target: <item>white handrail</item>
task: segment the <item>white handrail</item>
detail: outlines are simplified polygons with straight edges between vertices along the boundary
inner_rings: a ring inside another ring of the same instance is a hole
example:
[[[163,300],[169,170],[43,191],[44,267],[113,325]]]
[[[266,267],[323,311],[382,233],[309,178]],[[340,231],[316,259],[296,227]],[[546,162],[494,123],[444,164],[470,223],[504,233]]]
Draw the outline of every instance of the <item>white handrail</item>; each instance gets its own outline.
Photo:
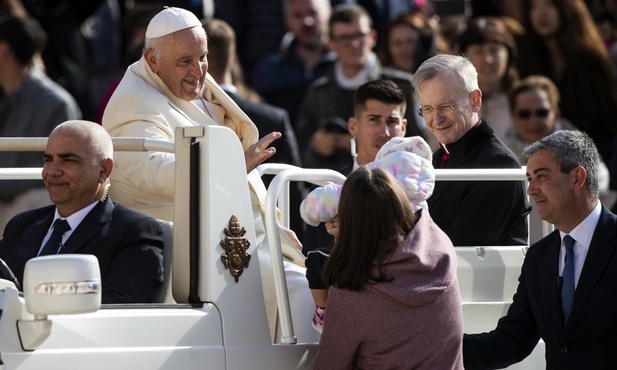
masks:
[[[526,167],[522,167],[515,169],[435,169],[435,176],[437,181],[505,181],[526,180]]]
[[[280,222],[284,226],[290,228],[290,204],[289,183],[286,183],[282,189],[277,199],[277,204],[282,216]],[[281,172],[288,169],[300,169],[300,167],[295,166],[287,164],[277,163],[266,163],[259,165],[256,169],[261,177],[265,175],[276,175]]]
[[[274,277],[275,289],[277,304],[281,326],[281,342],[288,344],[296,344],[296,338],[293,330],[288,293],[280,244],[280,236],[278,231],[276,215],[276,208],[278,196],[281,189],[291,181],[298,181],[298,180],[322,184],[328,182],[343,183],[346,177],[336,171],[321,169],[317,170],[294,168],[285,170],[276,175],[270,184],[267,193],[265,203],[266,216],[265,218],[266,234],[269,246]]]
[[[174,153],[174,142],[170,141],[131,137],[114,137],[112,140],[114,147],[114,151],[157,151],[170,153]],[[44,151],[47,141],[46,137],[17,138],[13,137],[8,137],[4,138],[0,138],[0,151]]]
[[[41,174],[43,168],[0,168],[0,180],[38,180],[42,179]]]
[[[525,169],[524,167],[520,169],[435,169],[436,181],[501,181],[526,180]],[[141,140],[135,143],[131,137],[130,141],[117,145],[115,140],[115,147],[120,147],[115,151],[164,151],[173,153],[173,143],[163,141],[157,140],[149,140],[145,144]],[[0,168],[0,180],[12,180],[19,179],[23,180],[34,179],[39,179],[42,168]],[[260,175],[277,174],[283,171],[291,169],[296,169],[304,171],[311,171],[290,165],[269,163],[260,165],[257,169]],[[278,198],[283,201],[278,206],[283,212],[288,209],[288,194],[282,193]],[[30,151],[37,151],[41,148],[44,150],[45,143],[37,143],[31,147]],[[0,138],[0,151],[10,151],[4,146],[6,138]],[[324,181],[314,180],[316,185],[324,185],[329,181]]]
[[[174,143],[170,141],[139,138],[131,138],[121,137],[119,138],[111,138],[114,146],[114,151],[157,151],[170,153],[174,153]],[[7,151],[44,151],[46,146],[47,141],[46,137],[17,138],[13,137],[0,138],[0,152]],[[19,168],[0,168],[0,180],[41,180],[42,167],[25,168],[21,167]]]

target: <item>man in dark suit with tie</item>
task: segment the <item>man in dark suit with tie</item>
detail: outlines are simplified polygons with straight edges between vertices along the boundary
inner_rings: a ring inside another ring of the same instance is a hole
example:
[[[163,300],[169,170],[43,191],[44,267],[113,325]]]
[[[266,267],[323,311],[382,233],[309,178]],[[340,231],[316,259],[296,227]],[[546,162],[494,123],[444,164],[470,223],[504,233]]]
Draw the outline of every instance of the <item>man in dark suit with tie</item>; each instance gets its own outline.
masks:
[[[53,205],[17,214],[7,225],[0,246],[0,256],[13,271],[19,283],[22,283],[25,264],[31,258],[42,255],[75,253],[80,254],[91,254],[97,257],[101,271],[102,285],[102,303],[143,303],[152,301],[157,289],[163,280],[163,266],[162,262],[163,234],[162,228],[156,220],[112,202],[107,193],[110,175],[114,165],[112,141],[106,131],[96,123],[84,121],[66,121],[55,128],[49,137],[44,155],[43,180]]]
[[[541,337],[546,344],[546,369],[615,369],[617,361],[617,217],[598,201],[598,172],[599,154],[592,140],[584,133],[576,131],[557,131],[526,148],[524,154],[528,156],[527,175],[529,183],[528,194],[537,206],[540,218],[555,225],[556,230],[530,247],[523,264],[518,287],[506,316],[500,319],[496,329],[488,333],[465,335],[463,343],[465,369],[491,369],[505,367],[522,360],[531,353]]]
[[[482,93],[479,88],[476,69],[466,57],[451,55],[437,55],[427,60],[418,68],[412,80],[421,102],[418,112],[424,119],[429,130],[439,141],[440,147],[433,155],[434,168],[521,168],[517,157],[500,141],[486,122],[477,116],[482,104]],[[530,210],[525,195],[522,181],[437,181],[432,196],[427,200],[432,219],[450,238],[455,246],[486,245],[490,246],[507,245],[524,245],[528,243],[528,231],[526,217]]]

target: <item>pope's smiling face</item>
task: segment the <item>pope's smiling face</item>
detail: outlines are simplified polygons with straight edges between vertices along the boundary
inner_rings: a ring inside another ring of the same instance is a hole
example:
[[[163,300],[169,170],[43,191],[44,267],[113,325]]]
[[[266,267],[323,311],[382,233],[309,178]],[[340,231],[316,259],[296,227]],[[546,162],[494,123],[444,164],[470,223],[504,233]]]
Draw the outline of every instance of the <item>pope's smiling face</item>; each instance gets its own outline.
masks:
[[[174,95],[183,100],[190,101],[198,98],[204,82],[208,67],[207,58],[207,37],[203,27],[193,27],[179,31],[167,36],[162,40],[157,50],[146,50],[145,57],[153,73],[157,74]]]

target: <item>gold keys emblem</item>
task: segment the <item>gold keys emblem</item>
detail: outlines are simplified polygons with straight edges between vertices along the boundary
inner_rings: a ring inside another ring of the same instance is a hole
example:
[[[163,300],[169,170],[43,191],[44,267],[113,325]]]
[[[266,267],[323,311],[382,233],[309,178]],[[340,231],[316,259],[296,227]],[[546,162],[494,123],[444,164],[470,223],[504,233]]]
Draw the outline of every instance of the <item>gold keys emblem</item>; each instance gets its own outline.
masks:
[[[241,227],[238,219],[235,214],[231,216],[228,227],[223,230],[226,236],[220,243],[225,251],[221,256],[221,259],[225,268],[229,270],[235,281],[237,283],[240,276],[245,268],[248,268],[251,256],[247,251],[250,246],[250,242],[244,237],[246,231],[244,227]]]

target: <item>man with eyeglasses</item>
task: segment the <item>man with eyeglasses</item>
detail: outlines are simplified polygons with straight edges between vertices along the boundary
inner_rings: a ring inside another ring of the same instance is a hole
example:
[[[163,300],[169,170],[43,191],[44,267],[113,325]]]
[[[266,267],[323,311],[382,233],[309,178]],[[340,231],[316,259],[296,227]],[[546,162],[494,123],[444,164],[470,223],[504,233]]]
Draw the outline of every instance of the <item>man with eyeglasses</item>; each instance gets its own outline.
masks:
[[[381,79],[392,80],[405,93],[407,106],[412,106],[413,88],[411,84],[411,75],[401,71],[391,72],[384,71],[372,50],[375,45],[377,36],[371,25],[371,18],[361,6],[354,4],[343,4],[334,8],[329,21],[330,38],[327,46],[339,56],[327,75],[315,81],[310,87],[299,114],[296,131],[304,167],[338,169],[350,162],[351,136],[347,129],[347,119],[354,116],[354,91],[365,82]],[[407,123],[407,136],[418,136],[423,134],[416,124],[413,110],[409,109],[405,116]]]
[[[415,73],[412,82],[419,95],[420,105],[418,112],[424,119],[427,127],[440,143],[440,147],[433,155],[433,165],[437,168],[521,168],[518,159],[497,137],[487,123],[477,117],[482,103],[482,93],[479,88],[476,68],[466,57],[451,55],[437,55],[424,62]],[[525,196],[523,181],[438,181],[432,196],[427,200],[431,216],[450,238],[455,246],[473,246],[524,245],[528,243],[528,232],[526,216],[531,211]]]

